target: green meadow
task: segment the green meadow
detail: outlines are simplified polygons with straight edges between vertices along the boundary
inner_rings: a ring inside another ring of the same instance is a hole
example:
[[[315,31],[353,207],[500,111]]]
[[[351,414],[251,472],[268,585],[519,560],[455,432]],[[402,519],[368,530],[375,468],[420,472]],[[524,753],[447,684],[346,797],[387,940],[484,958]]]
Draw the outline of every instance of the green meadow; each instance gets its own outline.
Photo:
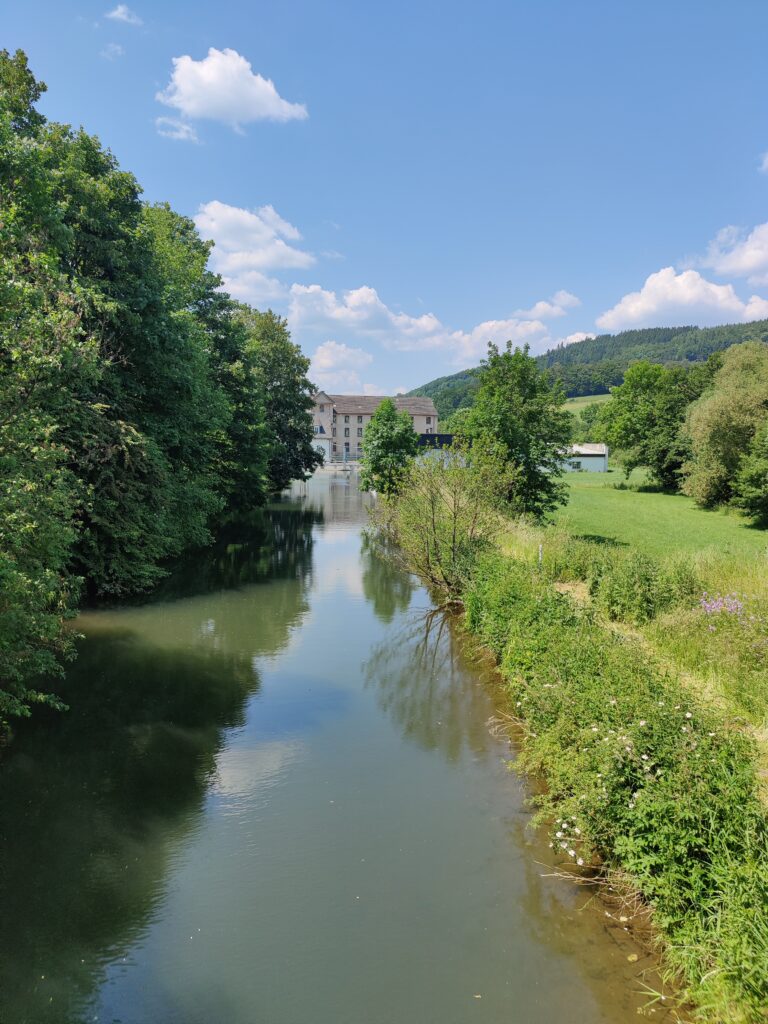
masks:
[[[569,503],[556,514],[556,522],[570,534],[598,542],[636,547],[655,557],[709,551],[750,561],[768,557],[768,531],[752,527],[744,518],[732,512],[704,510],[696,506],[693,500],[684,496],[634,489],[644,484],[643,472],[637,471],[630,477],[627,487],[616,487],[626,481],[620,469],[606,473],[574,473],[567,476],[570,493]]]

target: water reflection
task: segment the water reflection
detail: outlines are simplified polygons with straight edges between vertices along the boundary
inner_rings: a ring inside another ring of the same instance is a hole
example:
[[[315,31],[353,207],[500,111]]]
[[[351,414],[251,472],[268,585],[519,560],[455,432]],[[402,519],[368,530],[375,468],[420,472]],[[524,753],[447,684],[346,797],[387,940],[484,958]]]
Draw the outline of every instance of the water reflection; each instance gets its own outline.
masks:
[[[390,623],[398,613],[404,613],[408,609],[415,589],[412,577],[397,568],[388,557],[389,553],[383,543],[364,533],[361,539],[360,559],[362,570],[362,581],[364,597],[372,604],[374,612],[379,620],[386,624]]]
[[[379,706],[394,719],[406,737],[426,749],[438,749],[451,761],[458,761],[465,749],[478,753],[487,751],[490,740],[487,724],[486,706],[477,700],[476,688],[482,685],[475,667],[470,666],[453,630],[448,613],[432,610],[418,616],[374,648],[365,665],[365,685],[376,689]]]
[[[139,942],[163,898],[170,862],[197,826],[208,791],[230,802],[275,782],[297,751],[290,739],[266,744],[244,764],[243,756],[223,749],[226,733],[244,724],[248,702],[259,694],[260,676],[256,658],[281,651],[307,611],[312,555],[312,529],[321,518],[316,510],[272,510],[183,566],[146,605],[88,613],[77,623],[88,637],[59,691],[72,708],[66,715],[41,713],[20,732],[0,771],[2,913],[0,917],[0,1020],[5,1024],[58,1024],[82,1020],[107,964]],[[217,598],[194,596],[168,602],[169,595],[206,594],[218,590]]]

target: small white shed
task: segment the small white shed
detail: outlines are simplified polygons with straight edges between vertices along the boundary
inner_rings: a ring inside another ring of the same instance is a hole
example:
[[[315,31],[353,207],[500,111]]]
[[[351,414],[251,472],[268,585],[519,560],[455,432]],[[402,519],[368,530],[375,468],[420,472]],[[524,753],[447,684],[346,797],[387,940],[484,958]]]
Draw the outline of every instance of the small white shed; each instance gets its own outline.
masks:
[[[571,446],[564,468],[568,471],[575,472],[579,471],[598,472],[608,472],[608,446],[603,443],[579,443]]]

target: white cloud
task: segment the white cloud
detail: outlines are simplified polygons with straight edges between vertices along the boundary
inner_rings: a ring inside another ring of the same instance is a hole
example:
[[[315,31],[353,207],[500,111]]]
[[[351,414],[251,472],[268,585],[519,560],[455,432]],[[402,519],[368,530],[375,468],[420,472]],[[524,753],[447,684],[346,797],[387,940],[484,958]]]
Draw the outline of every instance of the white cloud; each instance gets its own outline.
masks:
[[[161,136],[175,140],[185,141],[198,142],[198,137],[194,127],[186,122],[173,118],[163,116],[155,118],[155,124],[158,132]]]
[[[312,358],[310,375],[312,379],[321,388],[332,393],[341,393],[348,392],[370,394],[382,393],[376,386],[363,384],[359,371],[364,369],[372,363],[373,357],[368,351],[330,340],[319,345]]]
[[[739,298],[731,284],[716,284],[705,279],[696,271],[690,269],[677,273],[673,267],[666,267],[649,276],[640,291],[627,294],[615,306],[597,318],[597,326],[610,332],[636,327],[692,323],[713,324],[729,321],[747,321],[768,316],[768,301],[754,295],[746,302]]]
[[[558,346],[565,346],[596,337],[594,333],[579,331],[570,334],[562,338],[557,339],[555,343]]]
[[[745,277],[751,285],[768,285],[768,222],[756,226],[749,232],[734,226],[724,227],[709,245],[705,256],[697,261],[698,265],[712,269],[719,275],[730,277]]]
[[[546,326],[538,319],[513,318],[486,321],[467,331],[448,329],[432,312],[415,316],[391,310],[381,299],[374,288],[365,286],[340,294],[324,289],[318,284],[307,285],[293,284],[290,291],[289,319],[293,329],[299,332],[323,332],[347,329],[359,336],[374,340],[387,348],[402,351],[420,351],[426,349],[445,349],[456,362],[465,365],[483,355],[489,341],[502,345],[508,340],[519,343],[529,342],[535,351],[543,351],[550,339]]]
[[[302,269],[313,265],[316,259],[311,253],[290,244],[302,238],[298,229],[280,216],[270,204],[250,211],[214,200],[200,206],[194,220],[202,236],[215,242],[211,260],[212,269],[223,277],[227,290],[237,298],[257,304],[287,298],[288,288],[274,277],[269,277],[266,272],[284,269]]]
[[[198,61],[187,55],[173,58],[173,69],[170,81],[166,88],[155,95],[157,100],[177,110],[187,119],[209,119],[227,124],[237,131],[241,131],[244,124],[259,120],[286,121],[306,118],[308,114],[305,105],[287,102],[278,93],[272,81],[254,73],[249,61],[233,49],[219,50],[211,46],[206,57]]]
[[[122,46],[116,43],[109,42],[100,53],[100,56],[108,60],[116,60],[124,55],[124,50]]]
[[[514,316],[531,319],[546,319],[566,315],[568,310],[578,306],[582,303],[578,297],[564,290],[560,290],[548,300],[541,300],[528,310],[517,310]]]
[[[143,25],[142,19],[125,4],[120,3],[112,10],[104,15],[106,18],[121,22],[136,27]]]
[[[768,151],[762,155],[760,164],[759,168],[760,172],[768,174]]]

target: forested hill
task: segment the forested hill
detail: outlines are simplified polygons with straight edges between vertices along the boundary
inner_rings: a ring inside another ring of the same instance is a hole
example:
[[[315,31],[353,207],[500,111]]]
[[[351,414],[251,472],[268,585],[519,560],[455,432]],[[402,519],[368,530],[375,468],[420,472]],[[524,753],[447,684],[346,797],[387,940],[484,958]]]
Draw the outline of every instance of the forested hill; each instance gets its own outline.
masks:
[[[768,319],[744,324],[736,324],[705,328],[691,326],[671,328],[652,328],[602,335],[566,346],[559,346],[536,358],[539,366],[561,380],[568,396],[606,393],[611,386],[620,384],[629,365],[642,359],[665,364],[681,364],[704,361],[714,352],[747,340],[768,340]],[[412,391],[409,395],[431,397],[440,417],[444,419],[458,409],[471,405],[477,382],[478,369],[474,368],[436,379]]]

